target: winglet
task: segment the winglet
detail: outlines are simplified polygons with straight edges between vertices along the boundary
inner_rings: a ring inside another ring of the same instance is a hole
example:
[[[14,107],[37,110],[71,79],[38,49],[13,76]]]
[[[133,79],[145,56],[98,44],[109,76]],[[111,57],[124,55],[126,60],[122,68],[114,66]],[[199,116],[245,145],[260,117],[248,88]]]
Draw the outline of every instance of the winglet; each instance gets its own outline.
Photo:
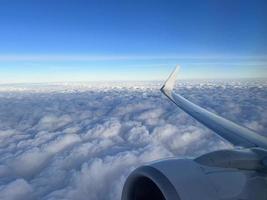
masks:
[[[176,82],[178,72],[180,68],[180,67],[178,64],[176,67],[170,75],[162,87],[161,90],[165,95],[172,99],[171,94]]]

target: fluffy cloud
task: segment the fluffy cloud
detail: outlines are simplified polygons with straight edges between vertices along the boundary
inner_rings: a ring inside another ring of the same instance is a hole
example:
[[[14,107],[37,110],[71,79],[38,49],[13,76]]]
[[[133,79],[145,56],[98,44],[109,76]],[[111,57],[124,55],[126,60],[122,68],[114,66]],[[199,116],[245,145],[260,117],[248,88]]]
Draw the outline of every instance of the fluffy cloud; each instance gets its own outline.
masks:
[[[148,162],[158,159],[175,156],[196,156],[213,150],[233,147],[213,134],[206,128],[178,109],[159,92],[160,83],[156,82],[144,83],[138,83],[85,84],[23,85],[6,85],[0,87],[0,199],[43,199],[47,200],[62,199],[75,199],[79,200],[88,199],[94,200],[99,199],[119,199],[124,181],[129,173],[136,167]],[[190,100],[212,111],[255,130],[266,136],[267,119],[266,112],[267,82],[236,82],[182,82],[176,89]]]
[[[30,200],[35,198],[34,195],[34,193],[32,187],[23,179],[18,179],[9,183],[4,187],[0,188],[0,198],[3,200],[20,200],[25,199]]]

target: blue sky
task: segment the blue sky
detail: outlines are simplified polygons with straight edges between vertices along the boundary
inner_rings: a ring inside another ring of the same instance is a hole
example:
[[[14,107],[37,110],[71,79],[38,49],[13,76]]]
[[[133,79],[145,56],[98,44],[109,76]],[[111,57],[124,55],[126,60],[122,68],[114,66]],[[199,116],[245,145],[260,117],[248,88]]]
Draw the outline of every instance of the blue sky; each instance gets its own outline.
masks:
[[[246,78],[267,77],[267,1],[253,0],[212,0],[194,1],[190,0],[178,1],[140,0],[132,1],[124,0],[120,1],[84,0],[16,0],[1,0],[0,5],[0,83],[17,82],[83,81],[108,80],[147,80],[164,79],[171,69],[178,63],[182,66],[181,78]]]

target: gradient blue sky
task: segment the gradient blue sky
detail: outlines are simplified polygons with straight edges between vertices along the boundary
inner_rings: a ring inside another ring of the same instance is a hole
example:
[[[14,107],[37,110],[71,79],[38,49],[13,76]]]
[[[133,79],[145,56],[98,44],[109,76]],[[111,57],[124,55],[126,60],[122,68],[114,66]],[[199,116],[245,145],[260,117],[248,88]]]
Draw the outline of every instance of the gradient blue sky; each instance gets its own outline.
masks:
[[[16,0],[1,0],[0,5],[0,83],[19,82],[87,81],[104,80],[147,80],[164,79],[172,68],[177,64],[182,65],[181,78],[267,78],[267,0],[207,0],[197,1],[187,0],[181,1],[137,0],[133,1],[123,0],[105,0]]]

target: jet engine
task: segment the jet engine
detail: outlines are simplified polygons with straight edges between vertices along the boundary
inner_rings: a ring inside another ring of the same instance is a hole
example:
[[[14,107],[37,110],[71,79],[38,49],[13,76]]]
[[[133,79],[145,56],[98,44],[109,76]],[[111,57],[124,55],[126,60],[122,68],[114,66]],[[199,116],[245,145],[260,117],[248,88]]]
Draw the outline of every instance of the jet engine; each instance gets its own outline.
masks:
[[[210,153],[195,159],[170,159],[157,162],[144,166],[138,168],[130,174],[125,183],[122,194],[122,200],[201,200],[267,200],[267,176],[264,167],[258,162],[261,157],[253,157],[254,152],[234,150],[222,150],[220,151]],[[248,163],[244,169],[234,168],[240,166],[240,162]],[[222,157],[223,155],[227,155],[227,157]],[[227,160],[229,157],[232,161]],[[258,170],[254,170],[256,166]]]
[[[122,193],[122,200],[145,200],[149,199],[154,200],[267,200],[267,139],[265,137],[222,117],[215,114],[191,102],[173,91],[179,67],[178,65],[166,81],[161,90],[173,103],[197,120],[234,145],[236,149],[221,150],[208,153],[194,159],[172,159],[160,161],[144,166],[138,168],[130,174],[125,183]]]

